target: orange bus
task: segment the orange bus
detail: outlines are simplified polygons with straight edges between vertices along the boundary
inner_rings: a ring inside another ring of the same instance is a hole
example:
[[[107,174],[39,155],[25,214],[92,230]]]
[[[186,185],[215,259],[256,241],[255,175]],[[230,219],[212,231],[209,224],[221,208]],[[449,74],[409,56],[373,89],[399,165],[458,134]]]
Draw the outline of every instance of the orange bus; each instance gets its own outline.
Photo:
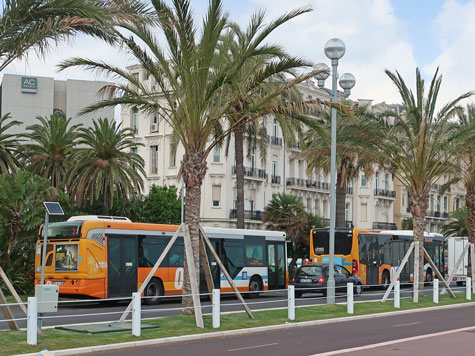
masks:
[[[52,223],[48,224],[48,239],[45,268],[45,282],[59,285],[59,295],[85,296],[103,298],[128,297],[140,287],[177,229],[177,225],[133,223],[128,218],[100,216],[75,216],[64,222]],[[251,291],[255,295],[264,290],[286,288],[287,284],[285,233],[262,230],[249,230],[203,227],[223,263],[240,291]],[[183,237],[179,236],[155,274],[145,289],[144,296],[155,297],[146,300],[151,303],[158,303],[162,295],[181,295],[184,275],[184,252]],[[220,286],[222,291],[231,291],[230,286],[213,257],[208,253],[215,286]],[[41,274],[43,239],[42,229],[40,229],[35,252],[35,283],[39,283]],[[203,271],[202,270],[201,289],[206,290]]]
[[[370,285],[380,284],[385,285],[389,284],[413,240],[412,231],[404,230],[392,230],[377,232],[369,232],[363,229],[335,228],[335,263],[345,266],[362,279],[363,284]],[[312,229],[310,236],[310,257],[313,262],[324,263],[329,263],[329,228]],[[444,239],[442,235],[434,233],[424,233],[424,246],[439,270],[444,271]],[[401,282],[413,282],[413,253],[410,258],[401,273],[399,278]],[[424,266],[424,278],[427,282],[434,278],[434,272],[426,260]]]

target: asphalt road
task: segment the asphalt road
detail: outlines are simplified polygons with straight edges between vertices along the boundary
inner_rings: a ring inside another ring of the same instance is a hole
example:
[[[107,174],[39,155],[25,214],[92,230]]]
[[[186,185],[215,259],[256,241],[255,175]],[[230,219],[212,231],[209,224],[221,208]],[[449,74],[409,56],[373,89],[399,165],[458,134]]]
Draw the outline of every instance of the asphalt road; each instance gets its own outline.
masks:
[[[457,308],[440,310],[436,312],[431,311],[353,321],[333,323],[315,326],[295,327],[287,329],[222,338],[215,338],[153,346],[139,347],[96,353],[94,354],[102,356],[132,355],[136,356],[171,355],[218,356],[224,355],[235,356],[254,354],[261,356],[271,355],[276,356],[282,355],[305,356],[326,352],[342,350],[367,345],[462,328],[475,326],[475,306],[465,306]],[[475,329],[466,331],[469,335],[462,335],[464,339],[459,338],[464,344],[457,344],[457,338],[451,344],[443,343],[445,348],[433,351],[431,356],[446,355],[462,355],[459,350],[467,350],[467,343],[470,337],[473,352],[473,333]],[[372,352],[372,355],[388,355],[391,349],[391,355],[399,355],[397,346],[388,346]],[[366,355],[364,350],[356,355]],[[443,340],[454,340],[452,336]],[[447,353],[447,349],[452,351]]]
[[[127,306],[128,301],[114,302],[107,302],[101,301],[86,302],[80,301],[75,303],[67,302],[60,302],[58,312],[46,314],[43,323],[44,327],[87,323],[117,321]],[[153,318],[177,315],[181,313],[181,300],[178,298],[166,298],[163,302],[158,305],[142,305],[142,318]],[[287,307],[287,291],[276,291],[263,294],[258,298],[252,299],[245,299],[252,310]],[[221,312],[242,311],[243,309],[238,300],[233,296],[222,296],[221,303]],[[325,299],[319,294],[313,294],[309,293],[296,300],[296,306],[308,305],[325,304]],[[355,301],[375,300],[381,299],[385,291],[381,289],[364,289],[362,296],[355,297]],[[18,306],[11,307],[15,318],[21,318],[25,319],[17,321],[21,328],[26,328],[26,322],[26,318]],[[202,299],[203,313],[211,313],[211,306],[209,300]],[[0,330],[9,328],[7,322],[3,321],[5,318],[0,311]],[[401,297],[411,297],[411,288],[401,288]],[[346,302],[346,294],[337,295],[336,302]],[[425,294],[432,294],[432,286],[426,286]]]

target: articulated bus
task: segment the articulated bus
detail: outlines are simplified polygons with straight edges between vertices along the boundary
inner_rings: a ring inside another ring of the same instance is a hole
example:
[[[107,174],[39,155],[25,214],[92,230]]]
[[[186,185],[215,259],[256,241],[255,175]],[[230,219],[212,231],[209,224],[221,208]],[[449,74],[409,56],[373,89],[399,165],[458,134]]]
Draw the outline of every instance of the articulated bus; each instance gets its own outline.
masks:
[[[382,284],[386,286],[390,283],[413,240],[413,232],[408,230],[392,230],[377,232],[371,232],[361,229],[335,228],[335,263],[346,266],[362,279],[363,284],[370,285]],[[313,262],[328,263],[329,259],[329,228],[313,229],[310,236],[310,257]],[[444,239],[442,235],[433,233],[424,233],[424,246],[439,271],[444,272]],[[413,281],[413,270],[414,258],[412,253],[410,258],[401,272],[399,280],[403,283]],[[424,280],[431,281],[434,277],[434,272],[426,260],[424,266]]]
[[[133,223],[129,219],[100,216],[76,216],[65,222],[53,223],[48,224],[48,239],[45,269],[45,283],[58,284],[60,295],[102,298],[128,297],[140,287],[179,226],[142,223]],[[203,227],[217,253],[240,291],[251,291],[254,296],[260,291],[286,288],[287,284],[285,233],[262,230],[250,230]],[[159,303],[160,296],[181,295],[184,275],[184,252],[183,235],[179,236],[159,268],[145,289],[144,295],[154,297],[146,300],[151,303]],[[208,250],[211,271],[215,286],[219,286],[224,292],[233,290]],[[43,234],[40,228],[35,255],[35,283],[39,283],[41,275]],[[201,271],[201,290],[207,290],[203,271]]]

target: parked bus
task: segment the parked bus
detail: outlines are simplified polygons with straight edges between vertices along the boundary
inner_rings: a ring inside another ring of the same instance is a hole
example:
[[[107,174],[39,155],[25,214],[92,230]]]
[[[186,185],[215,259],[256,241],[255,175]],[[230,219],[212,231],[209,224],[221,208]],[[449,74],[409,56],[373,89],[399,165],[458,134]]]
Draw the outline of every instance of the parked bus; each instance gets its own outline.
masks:
[[[45,283],[59,284],[59,294],[64,295],[86,296],[98,298],[128,297],[140,287],[177,229],[177,225],[134,223],[126,218],[87,216],[71,217],[67,222],[52,223],[48,224],[48,240],[45,271]],[[287,288],[285,233],[262,230],[250,230],[203,227],[223,263],[240,291],[255,291],[254,295],[263,290]],[[146,299],[153,303],[159,302],[160,296],[181,295],[184,275],[184,252],[183,235],[179,236],[159,268],[145,289],[144,296],[157,297]],[[215,286],[219,286],[224,293],[232,289],[208,250],[211,271]],[[39,283],[41,274],[43,235],[40,228],[35,255],[35,283]],[[201,271],[201,290],[207,290],[203,271]]]
[[[348,267],[355,274],[359,276],[365,285],[389,284],[413,240],[412,231],[402,230],[393,230],[377,232],[371,232],[361,229],[335,228],[335,263]],[[329,228],[311,230],[310,247],[310,256],[313,262],[322,263],[329,263]],[[424,246],[441,273],[444,271],[444,239],[442,235],[433,233],[424,233]],[[413,282],[413,253],[400,274],[400,282]],[[434,277],[434,272],[426,260],[424,266],[424,280],[431,281]]]

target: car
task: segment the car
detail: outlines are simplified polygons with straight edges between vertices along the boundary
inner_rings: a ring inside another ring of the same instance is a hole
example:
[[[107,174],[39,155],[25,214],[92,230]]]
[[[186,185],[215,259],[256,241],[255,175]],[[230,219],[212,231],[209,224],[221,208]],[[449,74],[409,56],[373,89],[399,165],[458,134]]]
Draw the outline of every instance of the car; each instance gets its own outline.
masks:
[[[327,287],[329,264],[307,264],[298,268],[292,283],[295,287],[295,296],[299,299],[303,293],[322,293],[324,297],[327,295]],[[355,275],[343,266],[338,264],[333,265],[335,269],[334,278],[336,291],[346,292],[348,283],[353,283],[354,287],[354,295],[359,296],[362,292],[362,281],[360,277]]]

